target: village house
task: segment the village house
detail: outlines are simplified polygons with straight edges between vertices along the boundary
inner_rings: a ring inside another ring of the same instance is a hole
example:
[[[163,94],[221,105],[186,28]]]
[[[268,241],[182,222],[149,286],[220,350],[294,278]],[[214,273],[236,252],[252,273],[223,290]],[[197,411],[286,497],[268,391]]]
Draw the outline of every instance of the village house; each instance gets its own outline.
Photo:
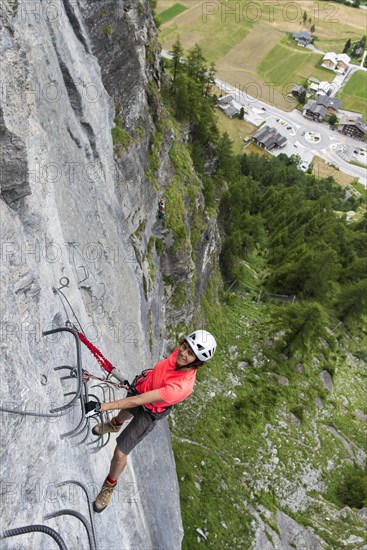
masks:
[[[316,101],[311,100],[307,102],[307,103],[304,107],[303,112],[303,116],[310,119],[318,122],[322,122],[327,113],[327,108],[323,105],[318,105]]]
[[[333,90],[333,84],[326,81],[323,81],[319,83],[317,88],[316,95],[320,96],[321,95],[331,95],[331,94]]]
[[[360,140],[364,140],[367,135],[367,123],[360,117],[343,117],[339,122],[338,127],[338,131],[341,133]]]
[[[281,148],[285,146],[287,142],[287,138],[283,136],[274,128],[267,126],[263,126],[253,137],[254,143],[264,149],[270,151],[274,148]]]
[[[222,97],[217,101],[217,105],[230,119],[239,115],[242,107],[244,110],[244,112],[248,112],[246,108],[239,104],[232,95],[228,94],[228,95]]]
[[[341,106],[341,101],[338,99],[330,97],[326,95],[318,97],[318,98],[316,102],[317,104],[325,106],[327,110],[327,115],[330,116],[337,113],[339,110]]]
[[[307,32],[305,31],[301,33],[293,33],[292,38],[297,41],[298,46],[300,46],[304,47],[309,44],[312,38],[310,34]]]
[[[329,69],[342,74],[345,72],[349,65],[351,59],[348,55],[343,53],[341,54],[337,54],[334,52],[329,52],[325,54],[325,55],[321,64],[322,67]]]
[[[323,95],[318,97],[316,101],[312,100],[308,101],[304,108],[303,112],[303,116],[318,122],[322,122],[326,116],[330,116],[337,113],[340,108],[341,104],[340,99],[332,98],[327,95]]]
[[[308,90],[315,93],[319,90],[319,86],[320,82],[317,78],[311,76],[311,77],[308,78]]]
[[[297,85],[292,89],[291,93],[293,97],[298,98],[302,95],[301,94],[308,92],[304,86]]]

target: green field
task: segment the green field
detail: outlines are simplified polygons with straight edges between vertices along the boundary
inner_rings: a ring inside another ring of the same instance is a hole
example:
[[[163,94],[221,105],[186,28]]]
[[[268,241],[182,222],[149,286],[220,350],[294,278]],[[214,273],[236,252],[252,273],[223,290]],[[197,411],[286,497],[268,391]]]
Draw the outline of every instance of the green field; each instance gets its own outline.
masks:
[[[257,72],[264,82],[274,85],[274,87],[284,94],[289,93],[289,88],[295,84],[304,84],[308,77],[311,75],[325,81],[331,82],[335,75],[330,71],[319,66],[323,56],[321,54],[313,53],[294,47],[292,43],[287,44],[283,39],[264,57],[257,67]]]
[[[159,24],[163,24],[172,19],[187,9],[184,5],[177,3],[171,7],[160,13],[156,18]]]
[[[347,83],[345,87],[338,96],[342,101],[342,108],[351,111],[361,113],[363,118],[367,121],[367,100],[366,96],[367,84],[367,72],[363,71],[357,71]]]
[[[341,4],[319,3],[312,3],[308,0],[298,0],[292,3],[286,0],[279,0],[273,4],[265,0],[247,3],[207,2],[192,0],[181,0],[180,4],[188,8],[161,25],[159,38],[163,48],[169,51],[178,37],[186,51],[199,44],[207,61],[216,63],[217,77],[288,112],[296,107],[296,101],[291,101],[284,93],[283,87],[285,83],[303,84],[310,74],[320,80],[332,81],[336,74],[319,67],[322,53],[314,53],[299,47],[289,38],[292,33],[310,29],[309,17],[315,23],[317,40],[314,45],[323,52],[332,51],[341,52],[347,39],[358,40],[365,34],[367,11],[349,8]],[[174,6],[170,0],[158,0],[157,14],[164,14]],[[307,11],[308,19],[306,24],[302,25],[302,14]],[[299,20],[295,15],[297,5],[300,16]]]
[[[244,138],[253,134],[257,129],[257,127],[246,121],[235,118],[231,119],[218,109],[217,112],[217,121],[218,127],[221,133],[227,132],[229,136],[233,143],[233,152],[236,154],[241,154],[244,150]]]
[[[233,19],[223,24],[218,17],[209,18],[205,24],[202,19],[202,10],[200,5],[192,9],[187,11],[183,16],[179,16],[176,21],[167,25],[163,26],[160,32],[160,39],[165,49],[170,48],[179,36],[183,45],[186,50],[192,48],[197,42],[203,51],[207,60],[211,62],[216,62],[239,44],[245,38],[252,26],[248,23],[239,24]]]
[[[258,73],[267,81],[278,84],[284,84],[290,80],[295,74],[299,73],[303,64],[309,61],[310,53],[300,52],[292,50],[281,44],[277,44],[265,58],[261,62],[258,67]],[[316,56],[317,61],[322,56]]]

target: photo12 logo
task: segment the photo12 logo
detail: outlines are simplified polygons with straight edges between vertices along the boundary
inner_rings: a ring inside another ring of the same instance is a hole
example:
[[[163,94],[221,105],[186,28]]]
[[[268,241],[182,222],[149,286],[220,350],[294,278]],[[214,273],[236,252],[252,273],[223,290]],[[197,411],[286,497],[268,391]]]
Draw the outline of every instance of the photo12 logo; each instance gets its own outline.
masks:
[[[131,244],[123,248],[118,242],[111,243],[93,242],[80,243],[75,241],[64,243],[59,243],[55,241],[41,242],[38,238],[33,241],[26,241],[21,243],[9,241],[1,243],[1,253],[0,257],[1,263],[18,266],[27,264],[30,260],[37,264],[44,262],[51,264],[62,262],[66,259],[71,265],[76,265],[76,263],[85,262],[84,266],[76,266],[76,269],[81,270],[80,276],[84,276],[84,280],[87,278],[88,266],[99,264],[104,260],[112,264],[123,263],[136,263],[136,259],[135,252]]]
[[[78,89],[66,90],[65,87],[55,80],[48,82],[42,85],[37,82],[27,82],[22,86],[15,85],[14,81],[10,80],[3,80],[1,84],[1,96],[5,102],[15,96],[20,95],[21,102],[28,105],[35,104],[41,104],[45,102],[52,104],[60,102],[70,101],[71,104],[80,103],[82,100],[88,103],[98,103],[106,92],[101,84],[91,81],[78,83]]]
[[[59,479],[56,481],[45,482],[39,481],[33,484],[29,480],[20,482],[4,481],[0,481],[0,501],[2,505],[7,505],[15,502],[36,504],[40,503],[47,504],[55,504],[64,502],[66,508],[80,507],[80,502],[86,501],[87,495],[90,502],[96,497],[100,489],[100,485],[94,482],[91,482],[83,484],[87,493],[77,484],[70,480],[61,483]],[[137,483],[133,482],[119,483],[118,490],[114,492],[113,499],[120,504],[129,504],[138,502],[140,492]]]
[[[61,0],[47,0],[43,1],[23,0],[19,5],[18,15],[21,23],[31,24],[50,23],[57,23],[67,16],[66,12],[75,11],[78,7],[77,0],[69,0],[65,3]]]
[[[244,22],[253,24],[262,20],[265,22],[273,23],[278,20],[286,22],[297,23],[302,20],[304,10],[298,2],[283,2],[275,0],[260,2],[232,0],[226,1],[213,1],[203,2],[202,7],[202,23],[208,23],[211,18],[220,16],[221,23],[232,21],[237,23]],[[337,5],[326,2],[314,2],[307,7],[314,24],[321,21],[332,23],[339,23],[339,19],[336,16],[339,10]]]

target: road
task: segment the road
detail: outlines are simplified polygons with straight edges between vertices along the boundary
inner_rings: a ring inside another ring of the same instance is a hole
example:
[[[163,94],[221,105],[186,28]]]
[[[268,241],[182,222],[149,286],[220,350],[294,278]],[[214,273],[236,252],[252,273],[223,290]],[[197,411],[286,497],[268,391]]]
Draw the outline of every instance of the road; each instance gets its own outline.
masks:
[[[285,112],[258,99],[253,98],[217,78],[215,83],[223,92],[232,94],[237,102],[244,106],[248,112],[245,116],[246,120],[258,126],[264,122],[275,128],[288,139],[287,146],[272,153],[276,155],[283,153],[288,155],[299,154],[302,160],[308,166],[315,155],[335,164],[342,171],[358,179],[367,188],[366,169],[351,164],[340,157],[331,145],[336,148],[337,144],[346,145],[353,150],[357,147],[365,147],[364,143],[341,134],[335,130],[331,130],[328,125],[307,119],[296,109],[290,112]],[[312,143],[306,139],[308,131],[319,135],[319,141]]]
[[[359,167],[351,164],[337,154],[337,145],[346,145],[349,150],[353,152],[356,147],[366,147],[364,143],[330,129],[328,125],[307,119],[297,109],[287,112],[281,110],[260,100],[247,95],[240,90],[219,79],[215,79],[215,85],[226,94],[234,95],[235,100],[245,108],[245,119],[257,126],[266,123],[276,129],[289,140],[283,149],[272,150],[272,154],[277,155],[284,153],[288,155],[299,154],[302,160],[302,164],[306,169],[311,162],[314,156],[319,156],[327,162],[335,164],[339,169],[355,178],[367,188],[366,168]],[[308,133],[316,133],[318,142],[309,142]],[[171,60],[172,56],[162,49],[162,56]]]

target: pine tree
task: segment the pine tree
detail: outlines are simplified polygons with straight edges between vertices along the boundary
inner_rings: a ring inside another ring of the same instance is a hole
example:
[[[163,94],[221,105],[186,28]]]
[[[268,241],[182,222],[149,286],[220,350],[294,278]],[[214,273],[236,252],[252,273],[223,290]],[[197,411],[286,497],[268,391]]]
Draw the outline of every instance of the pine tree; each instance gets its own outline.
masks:
[[[183,73],[179,73],[176,78],[173,91],[175,99],[176,107],[175,117],[180,121],[186,120],[190,116],[191,104],[189,93],[189,84],[187,76]]]
[[[186,68],[188,76],[197,82],[202,84],[206,83],[206,75],[207,71],[206,62],[201,49],[197,43],[189,52],[187,57]]]
[[[172,49],[169,53],[172,55],[173,67],[173,83],[175,83],[176,78],[177,74],[182,66],[183,62],[183,49],[180,40],[179,36],[174,44],[173,43]]]
[[[346,43],[345,44],[343,51],[343,53],[348,53],[349,50],[351,46],[351,39],[348,39]]]
[[[328,325],[328,318],[326,312],[322,306],[315,302],[296,302],[285,308],[280,308],[276,310],[273,316],[273,326],[286,332],[285,343],[282,349],[283,352],[292,352],[300,351],[304,354],[314,350],[321,338],[327,341],[331,341],[330,335],[327,329]]]
[[[306,91],[302,91],[299,95],[299,102],[303,105],[305,104],[306,100]]]
[[[216,72],[215,65],[214,63],[211,63],[208,71],[206,72],[205,79],[204,95],[206,96],[210,96],[211,90],[213,86],[215,83],[215,76]]]
[[[228,180],[232,179],[234,172],[233,146],[233,142],[231,141],[227,132],[224,132],[219,140],[217,148],[217,172],[222,175]]]
[[[303,24],[305,24],[307,20],[307,14],[306,10],[303,14]]]
[[[367,280],[365,278],[346,286],[342,289],[338,300],[337,307],[340,320],[350,325],[352,325],[362,319],[362,317],[366,315],[367,307]]]

